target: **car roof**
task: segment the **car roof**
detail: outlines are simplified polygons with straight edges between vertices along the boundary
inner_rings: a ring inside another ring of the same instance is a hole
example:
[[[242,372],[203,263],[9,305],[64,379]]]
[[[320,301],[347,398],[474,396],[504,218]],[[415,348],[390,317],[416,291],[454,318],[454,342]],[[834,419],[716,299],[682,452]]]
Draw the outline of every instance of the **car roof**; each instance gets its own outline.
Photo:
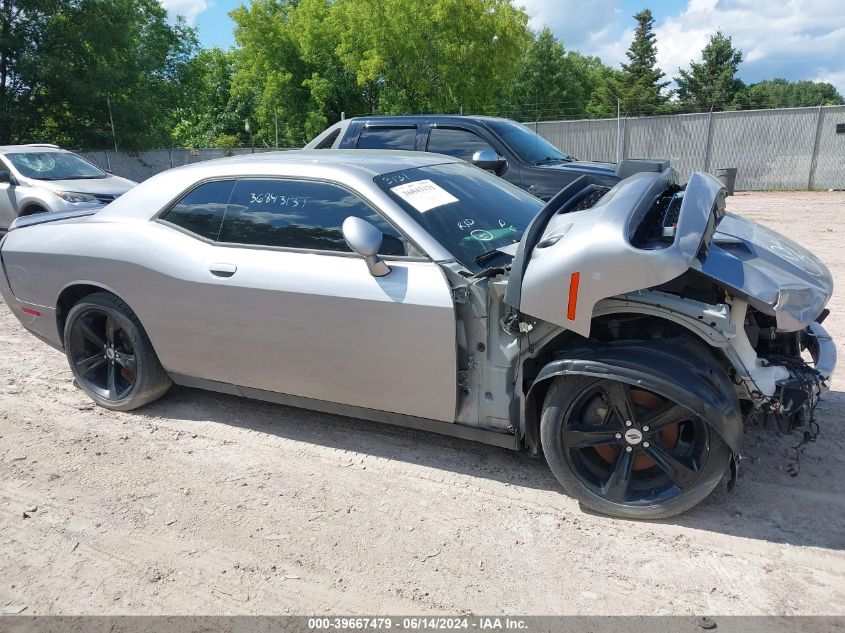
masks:
[[[57,145],[44,143],[40,144],[35,143],[33,144],[12,145],[0,146],[0,153],[26,153],[40,151],[45,151],[69,153],[68,151],[60,148]]]
[[[427,152],[402,151],[398,150],[343,150],[319,149],[317,150],[297,150],[262,152],[200,162],[176,168],[180,171],[202,171],[211,169],[215,171],[238,167],[251,167],[257,169],[270,167],[308,163],[321,167],[347,168],[368,173],[373,176],[411,168],[422,167],[451,162],[463,162],[453,157]]]
[[[445,164],[467,164],[462,160],[435,153],[386,150],[327,150],[298,150],[265,152],[197,162],[158,173],[130,190],[99,212],[96,217],[103,221],[147,221],[153,213],[163,208],[190,187],[199,182],[212,179],[281,177],[323,179],[355,187],[360,191],[374,188],[380,192],[372,180],[380,175],[414,168]]]
[[[443,121],[456,122],[460,121],[503,122],[515,122],[514,120],[501,117],[478,115],[448,114],[421,114],[419,115],[376,115],[355,117],[349,120],[362,121],[379,121],[403,123],[413,123],[421,120],[434,121]]]

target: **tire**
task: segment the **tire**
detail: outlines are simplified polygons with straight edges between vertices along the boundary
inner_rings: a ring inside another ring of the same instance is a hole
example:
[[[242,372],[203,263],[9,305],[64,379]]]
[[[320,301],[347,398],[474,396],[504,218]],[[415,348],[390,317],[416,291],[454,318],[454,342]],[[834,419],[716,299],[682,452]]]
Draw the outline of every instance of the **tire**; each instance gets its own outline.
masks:
[[[99,405],[112,410],[129,411],[155,401],[167,392],[172,383],[159,361],[146,333],[134,312],[120,299],[110,293],[102,292],[85,296],[69,311],[63,334],[65,350],[71,370],[80,388]]]
[[[541,420],[541,443],[549,467],[566,492],[593,511],[620,518],[649,520],[667,518],[689,510],[707,497],[721,480],[731,456],[731,450],[712,427],[686,409],[654,393],[613,380],[584,376],[557,377],[546,395]],[[629,426],[624,418],[634,418]]]

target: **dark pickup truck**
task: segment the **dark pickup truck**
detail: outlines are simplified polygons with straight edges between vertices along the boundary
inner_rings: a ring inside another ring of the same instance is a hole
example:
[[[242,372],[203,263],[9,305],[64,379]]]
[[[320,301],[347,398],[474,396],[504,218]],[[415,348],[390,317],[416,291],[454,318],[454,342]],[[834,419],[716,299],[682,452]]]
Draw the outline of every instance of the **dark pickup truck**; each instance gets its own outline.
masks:
[[[614,186],[620,179],[616,164],[579,161],[561,152],[545,139],[526,126],[509,119],[478,116],[448,115],[424,115],[420,116],[375,116],[346,119],[330,127],[306,145],[306,149],[367,149],[410,150],[434,152],[460,158],[489,170],[540,198],[548,200],[572,181],[584,174],[597,177],[600,184]]]

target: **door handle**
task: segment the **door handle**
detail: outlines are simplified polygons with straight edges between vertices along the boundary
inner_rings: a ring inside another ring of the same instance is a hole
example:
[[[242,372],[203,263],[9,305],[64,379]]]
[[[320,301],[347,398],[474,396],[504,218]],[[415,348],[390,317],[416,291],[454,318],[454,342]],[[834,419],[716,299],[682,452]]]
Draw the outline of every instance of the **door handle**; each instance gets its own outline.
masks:
[[[233,264],[223,263],[214,263],[209,265],[209,269],[212,274],[219,277],[227,278],[233,276],[237,270],[237,266]]]

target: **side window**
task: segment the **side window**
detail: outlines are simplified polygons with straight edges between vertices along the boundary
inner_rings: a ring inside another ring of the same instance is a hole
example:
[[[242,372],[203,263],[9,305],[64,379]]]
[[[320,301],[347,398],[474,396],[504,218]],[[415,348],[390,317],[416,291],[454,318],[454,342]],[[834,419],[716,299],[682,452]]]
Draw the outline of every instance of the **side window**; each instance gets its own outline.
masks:
[[[357,149],[364,149],[414,150],[415,145],[415,140],[417,131],[415,127],[365,127],[361,132],[358,140]]]
[[[228,202],[235,185],[234,179],[224,181],[214,181],[202,184],[191,190],[160,218],[183,228],[193,233],[211,240],[217,240],[220,233],[221,226]]]
[[[334,143],[338,137],[340,133],[340,127],[329,134],[321,141],[315,146],[315,149],[331,149]]]
[[[327,183],[284,179],[245,179],[238,181],[234,188],[220,234],[220,241],[229,243],[350,252],[342,234],[341,224],[348,216],[356,216],[369,221],[384,233],[381,255],[406,255],[405,243],[398,232],[358,196],[341,187]]]
[[[453,128],[441,128],[435,127],[431,128],[427,151],[449,155],[470,162],[475,152],[483,150],[494,150],[490,145],[475,133],[465,130]]]

